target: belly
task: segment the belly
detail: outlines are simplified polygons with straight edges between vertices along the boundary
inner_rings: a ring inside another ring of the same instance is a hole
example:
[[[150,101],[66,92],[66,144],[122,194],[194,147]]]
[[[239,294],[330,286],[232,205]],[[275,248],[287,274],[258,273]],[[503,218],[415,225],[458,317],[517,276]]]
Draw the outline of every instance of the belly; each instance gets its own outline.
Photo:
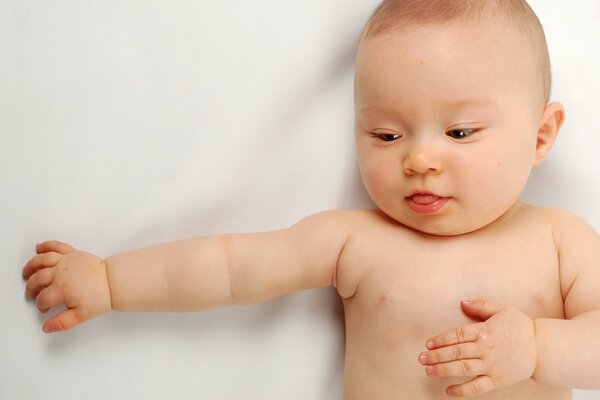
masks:
[[[344,400],[448,400],[445,390],[450,385],[465,382],[471,378],[460,379],[440,378],[432,379],[426,377],[423,368],[419,367],[415,356],[422,350],[422,346],[406,346],[406,352],[399,351],[391,353],[387,360],[382,359],[373,364],[373,356],[365,357],[358,352],[351,350],[352,344],[348,342],[349,348],[346,355]],[[572,390],[541,385],[530,379],[528,379],[514,385],[496,390],[477,397],[478,400],[572,400]],[[389,361],[390,357],[403,357],[406,361]]]
[[[465,382],[472,378],[428,378],[418,360],[419,354],[426,349],[425,344],[428,337],[448,330],[448,321],[454,318],[453,328],[472,321],[455,310],[450,310],[438,320],[443,323],[436,323],[434,314],[430,322],[405,320],[398,315],[393,317],[384,313],[385,317],[370,319],[361,312],[355,313],[352,306],[346,303],[346,342],[345,381],[344,400],[394,399],[421,400],[448,399],[445,390],[447,386]],[[530,400],[534,399],[555,400],[566,400],[572,398],[572,390],[542,386],[529,378],[517,384],[477,397],[483,400]]]
[[[428,378],[418,360],[419,354],[426,350],[425,343],[428,338],[469,323],[478,322],[467,317],[461,310],[460,301],[470,299],[488,299],[515,306],[531,317],[563,318],[562,298],[552,276],[536,281],[517,273],[492,274],[484,268],[449,277],[443,274],[437,276],[423,269],[407,268],[411,273],[389,273],[381,263],[379,272],[362,281],[355,296],[344,301],[346,320],[346,334],[345,399],[448,399],[445,390],[447,386],[465,382],[471,378]],[[571,399],[571,390],[547,387],[529,379],[515,385],[478,397],[482,399],[543,399],[548,400]]]

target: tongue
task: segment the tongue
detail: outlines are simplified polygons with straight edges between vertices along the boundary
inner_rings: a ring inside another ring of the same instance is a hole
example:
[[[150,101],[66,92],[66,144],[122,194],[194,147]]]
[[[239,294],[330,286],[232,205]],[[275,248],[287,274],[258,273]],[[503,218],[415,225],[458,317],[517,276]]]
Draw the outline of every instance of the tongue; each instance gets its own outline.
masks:
[[[416,194],[412,196],[412,200],[417,203],[420,204],[427,204],[432,203],[440,199],[440,196],[421,194]]]

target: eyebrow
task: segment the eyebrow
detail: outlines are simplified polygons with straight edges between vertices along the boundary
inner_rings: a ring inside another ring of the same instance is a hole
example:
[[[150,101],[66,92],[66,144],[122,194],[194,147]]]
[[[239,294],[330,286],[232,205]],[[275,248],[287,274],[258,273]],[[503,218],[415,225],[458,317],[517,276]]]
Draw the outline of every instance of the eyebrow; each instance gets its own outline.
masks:
[[[393,108],[383,107],[375,105],[368,105],[370,106],[365,106],[359,109],[358,112],[359,114],[366,113],[372,111],[379,111],[389,113],[394,113],[395,111]]]
[[[479,98],[467,98],[463,99],[448,101],[443,103],[442,106],[446,108],[455,109],[462,108],[470,106],[481,106],[488,107],[492,106],[497,105],[497,102],[489,99]],[[387,107],[383,106],[383,107],[375,105],[368,105],[362,108],[357,112],[361,113],[365,113],[371,111],[380,111],[384,112],[393,113],[397,111],[392,108]]]
[[[463,99],[452,101],[446,102],[445,105],[454,108],[458,108],[468,106],[475,106],[479,105],[486,106],[492,106],[498,103],[494,101],[489,99],[480,98],[482,99],[474,98],[466,98],[468,99]]]

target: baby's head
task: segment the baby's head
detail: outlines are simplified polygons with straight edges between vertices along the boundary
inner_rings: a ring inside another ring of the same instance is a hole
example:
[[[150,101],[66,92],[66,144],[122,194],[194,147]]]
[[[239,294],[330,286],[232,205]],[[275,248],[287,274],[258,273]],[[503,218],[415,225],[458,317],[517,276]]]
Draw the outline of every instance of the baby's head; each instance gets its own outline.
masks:
[[[547,47],[541,25],[530,7],[522,0],[385,0],[377,9],[364,30],[357,52],[355,88],[356,139],[363,181],[372,199],[383,212],[403,224],[423,232],[438,235],[455,235],[474,231],[495,221],[518,207],[518,200],[533,166],[540,164],[550,149],[563,120],[563,107],[558,103],[548,104],[551,81]]]

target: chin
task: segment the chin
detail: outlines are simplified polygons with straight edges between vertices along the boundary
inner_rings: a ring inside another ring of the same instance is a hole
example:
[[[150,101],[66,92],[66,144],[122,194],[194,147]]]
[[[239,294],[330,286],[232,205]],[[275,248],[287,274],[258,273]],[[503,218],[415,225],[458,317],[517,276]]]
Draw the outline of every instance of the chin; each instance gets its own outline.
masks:
[[[417,225],[415,226],[406,225],[414,230],[418,231],[422,233],[434,236],[439,236],[448,237],[461,235],[469,233],[474,231],[479,228],[457,227],[425,227]]]
[[[472,226],[453,221],[448,221],[448,219],[441,216],[425,216],[415,221],[414,219],[401,216],[396,217],[392,215],[389,216],[401,224],[421,233],[434,236],[448,237],[466,234],[476,231],[486,226],[486,224]]]

